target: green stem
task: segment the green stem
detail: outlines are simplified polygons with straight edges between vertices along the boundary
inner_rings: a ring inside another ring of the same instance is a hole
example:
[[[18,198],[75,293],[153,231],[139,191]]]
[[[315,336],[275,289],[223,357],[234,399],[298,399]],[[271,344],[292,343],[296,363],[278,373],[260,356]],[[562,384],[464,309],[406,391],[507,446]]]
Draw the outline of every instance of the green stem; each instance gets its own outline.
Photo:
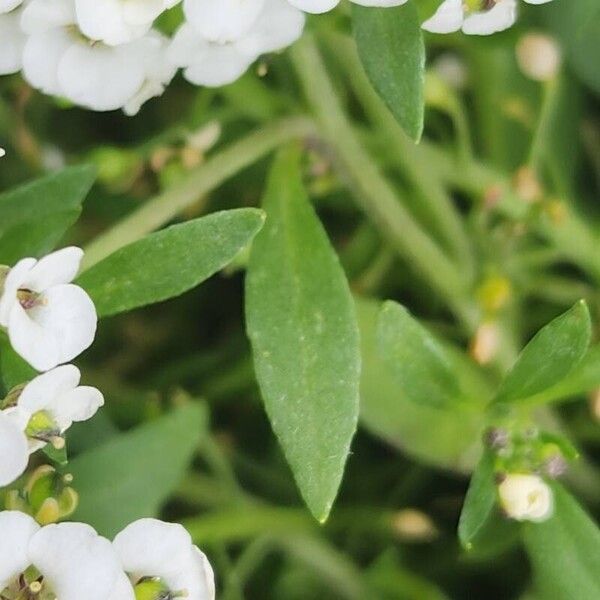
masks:
[[[372,121],[385,138],[391,154],[395,157],[397,165],[411,185],[419,193],[419,200],[428,219],[439,232],[444,242],[462,263],[472,272],[473,266],[472,249],[460,215],[437,177],[423,157],[419,147],[412,142],[405,133],[373,89],[364,72],[354,45],[348,36],[335,34],[328,37],[341,67],[345,70],[349,84]]]
[[[137,240],[168,223],[190,206],[198,202],[209,192],[215,189],[226,180],[246,167],[252,164],[279,146],[293,139],[314,134],[314,125],[307,119],[298,117],[288,119],[263,127],[230,146],[213,157],[193,171],[181,182],[152,199],[97,238],[87,247],[83,266],[84,270],[89,268],[117,250]]]
[[[474,327],[477,319],[477,312],[468,297],[468,283],[459,268],[449,260],[441,249],[422,229],[405,207],[395,190],[383,176],[372,159],[359,142],[345,114],[327,73],[315,42],[310,35],[306,35],[292,49],[291,55],[306,94],[323,130],[323,134],[334,150],[360,207],[374,223],[393,248],[441,295],[470,330]]]

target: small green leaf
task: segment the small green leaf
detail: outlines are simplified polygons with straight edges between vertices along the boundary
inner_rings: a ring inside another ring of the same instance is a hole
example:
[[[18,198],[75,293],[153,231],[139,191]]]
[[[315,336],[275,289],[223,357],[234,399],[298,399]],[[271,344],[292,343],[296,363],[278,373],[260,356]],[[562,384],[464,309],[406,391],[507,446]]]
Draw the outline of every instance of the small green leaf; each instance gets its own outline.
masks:
[[[440,468],[469,473],[473,470],[481,450],[479,438],[483,425],[485,401],[490,393],[473,363],[457,351],[448,353],[454,371],[459,377],[462,387],[481,402],[479,411],[460,412],[453,410],[441,410],[428,404],[419,404],[409,399],[402,384],[380,358],[376,334],[380,303],[372,300],[357,298],[356,304],[360,327],[362,358],[361,391],[361,422],[371,433],[423,463]]]
[[[319,521],[326,520],[336,496],[357,423],[360,367],[359,340],[354,306],[347,282],[334,251],[308,200],[301,180],[298,157],[295,152],[281,153],[274,164],[264,201],[267,218],[266,225],[253,244],[248,270],[246,293],[247,330],[252,346],[256,372],[269,418],[287,457],[301,492],[310,510]]]
[[[0,331],[0,374],[5,393],[8,392],[16,386],[29,381],[36,377],[37,372],[18,355],[13,349],[6,334]]]
[[[379,316],[377,334],[380,354],[381,358],[395,376],[405,395],[415,403],[443,408],[457,404],[461,396],[459,387],[450,362],[444,350],[434,337],[411,316],[405,308],[394,302],[389,301],[384,304]]]
[[[108,316],[175,297],[198,285],[228,264],[248,244],[263,225],[265,215],[257,209],[237,209],[212,214],[205,217],[169,227],[122,248],[82,274],[77,281],[94,299],[99,316]]]
[[[492,514],[496,505],[497,495],[494,474],[494,456],[488,451],[484,451],[479,463],[472,477],[465,499],[459,522],[458,531],[460,541],[464,548],[471,549],[474,540]]]
[[[548,600],[597,600],[600,596],[600,531],[593,521],[570,495],[560,485],[554,485],[554,514],[550,519],[541,523],[528,523],[523,526],[523,534],[525,545],[533,567],[536,591],[541,599]]]
[[[584,301],[579,301],[568,311],[551,322],[540,330],[524,349],[502,383],[496,397],[496,402],[510,402],[531,397],[555,385],[568,375],[583,359],[589,346],[591,337],[591,322],[588,308]]]
[[[68,464],[68,458],[67,449],[66,445],[59,449],[55,448],[52,444],[46,444],[43,449],[43,453],[54,463],[59,466],[64,466]]]
[[[70,227],[74,224],[80,215],[82,202],[92,186],[95,177],[94,168],[87,166],[78,166],[69,168],[37,180],[0,195],[0,264],[13,265],[18,259],[28,256],[41,256],[52,250]]]
[[[130,432],[113,436],[107,442],[72,460],[68,468],[74,477],[73,486],[80,495],[80,503],[74,518],[92,525],[103,535],[111,538],[133,520],[143,517],[157,516],[162,505],[180,482],[206,427],[206,412],[203,406],[196,403],[189,403],[167,415],[150,422]]]
[[[394,116],[412,140],[419,141],[422,134],[424,118],[424,93],[425,47],[421,27],[416,8],[412,1],[405,5],[392,8],[378,8],[353,5],[353,28],[359,54],[366,72],[373,86],[385,102]]]

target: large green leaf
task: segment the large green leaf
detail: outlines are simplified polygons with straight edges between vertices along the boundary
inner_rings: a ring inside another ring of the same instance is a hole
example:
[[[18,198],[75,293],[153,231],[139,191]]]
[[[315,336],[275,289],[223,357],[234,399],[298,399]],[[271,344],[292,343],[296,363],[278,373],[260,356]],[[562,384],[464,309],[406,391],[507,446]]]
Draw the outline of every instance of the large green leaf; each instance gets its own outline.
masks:
[[[111,537],[133,520],[143,517],[156,516],[162,505],[180,482],[206,427],[206,412],[202,405],[189,403],[165,416],[150,422],[130,432],[112,436],[106,442],[81,455],[68,465],[68,469],[74,476],[74,486],[80,495],[80,503],[74,518],[93,525],[103,536]]]
[[[247,208],[225,211],[173,226],[148,236],[117,251],[82,274],[76,282],[88,291],[95,303],[99,316],[112,315],[177,296],[194,287],[224,267],[248,244],[263,225],[264,215],[260,210]]]
[[[523,529],[524,542],[533,567],[536,591],[542,600],[597,600],[600,596],[600,532],[597,526],[572,497],[558,484],[552,487],[554,492],[554,515],[548,520],[541,523],[527,523]]]
[[[360,57],[366,72],[375,89],[383,99],[395,117],[406,132],[413,140],[418,141],[422,135],[424,118],[424,91],[425,49],[421,27],[416,8],[412,1],[405,5],[392,8],[379,8],[353,5],[353,21],[354,33]]]
[[[555,385],[568,375],[583,359],[589,346],[591,337],[591,322],[588,308],[584,301],[580,301],[568,311],[552,321],[538,332],[521,353],[501,385],[497,395],[496,402],[509,402],[533,396]]]
[[[47,253],[55,247],[67,230],[79,218],[82,203],[94,181],[94,169],[88,166],[78,166],[69,168],[37,180],[0,195],[0,264],[11,265],[23,256],[40,256]]]
[[[381,358],[396,377],[405,395],[415,403],[439,407],[450,407],[460,400],[461,392],[450,362],[444,350],[434,337],[411,316],[405,308],[394,302],[389,301],[384,304],[379,317],[377,333]]]
[[[357,311],[360,325],[362,357],[361,394],[361,422],[370,432],[422,462],[440,468],[468,472],[473,469],[480,451],[479,439],[483,421],[484,402],[490,393],[473,364],[457,352],[447,352],[454,372],[459,377],[462,388],[481,401],[481,411],[458,412],[453,410],[442,410],[427,404],[418,404],[411,400],[406,389],[380,357],[376,334],[380,303],[372,300],[357,299]]]
[[[347,282],[336,255],[308,200],[301,180],[298,157],[294,151],[279,155],[274,164],[264,201],[267,218],[266,225],[253,244],[248,271],[246,293],[247,327],[252,346],[256,372],[269,418],[284,450],[304,499],[314,516],[322,522],[327,518],[338,490],[358,416],[360,361],[358,330],[353,302]]]

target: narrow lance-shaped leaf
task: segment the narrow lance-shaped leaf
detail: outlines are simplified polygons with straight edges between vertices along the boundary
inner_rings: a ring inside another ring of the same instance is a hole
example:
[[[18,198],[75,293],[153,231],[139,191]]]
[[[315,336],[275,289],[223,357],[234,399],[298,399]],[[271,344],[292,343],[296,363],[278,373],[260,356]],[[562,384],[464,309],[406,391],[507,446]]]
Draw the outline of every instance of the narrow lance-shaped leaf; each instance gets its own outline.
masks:
[[[580,301],[568,311],[551,322],[539,331],[524,349],[501,385],[496,398],[496,402],[509,402],[528,398],[545,390],[558,383],[570,373],[583,359],[589,346],[591,337],[591,322],[588,308],[584,301]]]
[[[77,283],[87,290],[94,301],[99,315],[107,316],[165,300],[179,295],[194,287],[227,265],[248,244],[263,225],[265,215],[258,209],[236,209],[212,214],[205,217],[174,226],[150,235],[119,250],[85,272],[78,278]]]
[[[482,529],[492,513],[496,504],[497,494],[494,476],[494,456],[488,451],[484,451],[479,463],[473,474],[465,499],[464,505],[460,517],[458,531],[460,541],[464,548],[470,549],[476,536]]]
[[[554,485],[554,513],[550,519],[541,523],[528,523],[523,526],[523,535],[526,549],[532,563],[536,591],[543,600],[597,600],[600,596],[600,531],[593,521],[570,495],[559,485]]]
[[[94,169],[88,166],[78,166],[69,168],[37,180],[0,195],[0,264],[11,265],[19,259],[28,256],[40,256],[52,250],[68,229],[79,217],[83,200],[91,188],[95,177]]]
[[[202,405],[190,403],[130,432],[113,436],[106,442],[71,461],[68,468],[74,477],[74,486],[80,496],[80,503],[74,518],[93,525],[103,536],[111,537],[132,521],[142,517],[157,516],[159,509],[180,482],[202,435],[206,432],[206,411]]]
[[[314,516],[322,522],[327,518],[338,490],[357,423],[360,367],[359,338],[353,302],[348,285],[335,253],[307,198],[301,179],[297,153],[291,151],[280,154],[273,167],[264,201],[267,218],[266,226],[253,243],[248,270],[246,292],[247,329],[252,345],[255,369],[268,415],[282,446],[304,499]]]
[[[390,301],[384,304],[379,316],[377,334],[380,354],[381,358],[395,376],[404,394],[417,404],[435,406],[440,408],[455,405],[460,398],[460,390],[450,362],[441,346],[428,331],[413,318],[403,306]]]
[[[424,93],[425,49],[422,31],[416,7],[412,1],[405,5],[392,8],[379,8],[353,5],[353,19],[354,33],[360,57],[366,72],[375,89],[383,99],[397,120],[409,136],[417,142],[420,138],[423,130],[424,112]]]

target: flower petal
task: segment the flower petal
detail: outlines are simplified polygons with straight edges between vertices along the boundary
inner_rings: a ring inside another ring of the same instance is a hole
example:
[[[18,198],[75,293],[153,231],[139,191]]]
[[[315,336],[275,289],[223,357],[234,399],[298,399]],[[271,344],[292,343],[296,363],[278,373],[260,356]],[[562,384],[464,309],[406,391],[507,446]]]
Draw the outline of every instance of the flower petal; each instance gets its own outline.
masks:
[[[0,412],[0,487],[8,485],[22,475],[28,465],[29,453],[27,438],[19,426],[16,419],[12,419],[6,415]],[[2,560],[0,557],[0,574],[2,566]],[[4,539],[2,534],[0,539]],[[0,585],[0,590],[4,589]]]
[[[52,253],[42,258],[33,266],[24,280],[23,285],[26,289],[38,292],[42,292],[48,288],[55,285],[70,283],[76,276],[79,270],[84,251],[77,247],[67,247]]]
[[[30,566],[30,561],[27,550],[32,537],[39,529],[39,525],[29,516],[23,513],[14,511],[2,511],[0,515],[0,530],[2,534],[0,538],[0,591],[4,590],[11,582]]]
[[[423,29],[430,32],[443,34],[458,31],[462,26],[464,19],[464,13],[462,0],[444,0],[432,17],[425,21],[422,25]]]
[[[53,369],[36,377],[26,385],[18,399],[18,405],[19,409],[24,410],[31,415],[41,410],[52,410],[58,399],[74,390],[80,382],[80,373],[78,368],[73,365],[65,365]]]
[[[81,523],[62,523],[47,526],[38,531],[30,541],[29,554],[31,562],[50,584],[53,591],[60,600],[107,600],[116,587],[120,571],[118,560],[109,541],[101,537],[89,526]]]
[[[45,331],[50,332],[58,345],[58,364],[69,362],[80,354],[90,346],[94,339],[97,325],[97,316],[94,304],[86,292],[80,287],[73,284],[65,284],[51,287],[40,296],[40,300],[35,307],[27,311],[29,318],[34,321]]]
[[[0,325],[7,327],[10,318],[10,314],[14,305],[17,301],[17,291],[21,288],[22,284],[29,272],[37,262],[35,258],[26,258],[19,261],[9,272],[5,280],[0,299]]]
[[[264,6],[264,0],[184,0],[184,12],[191,25],[209,41],[220,43],[224,43],[237,40],[245,34],[254,24]]]
[[[21,19],[21,26],[26,34],[30,34],[46,32],[53,29],[67,26],[75,23],[75,9],[72,0],[31,0],[25,5]]]
[[[509,28],[515,23],[517,12],[517,4],[516,0],[501,0],[494,5],[489,11],[475,13],[466,17],[462,28],[464,33],[471,35],[489,35]]]
[[[5,14],[0,14],[0,40],[2,40],[2,51],[0,54],[0,75],[12,74],[17,72],[21,69],[23,50],[26,38],[19,25],[20,17],[20,12]]]
[[[73,422],[79,422],[87,420],[94,416],[100,407],[104,405],[104,398],[101,392],[96,388],[89,386],[80,386],[58,398],[53,409],[53,415],[62,431],[63,432],[71,426]]]
[[[291,5],[305,12],[317,14],[328,12],[334,8],[339,2],[339,0],[288,0]]]

